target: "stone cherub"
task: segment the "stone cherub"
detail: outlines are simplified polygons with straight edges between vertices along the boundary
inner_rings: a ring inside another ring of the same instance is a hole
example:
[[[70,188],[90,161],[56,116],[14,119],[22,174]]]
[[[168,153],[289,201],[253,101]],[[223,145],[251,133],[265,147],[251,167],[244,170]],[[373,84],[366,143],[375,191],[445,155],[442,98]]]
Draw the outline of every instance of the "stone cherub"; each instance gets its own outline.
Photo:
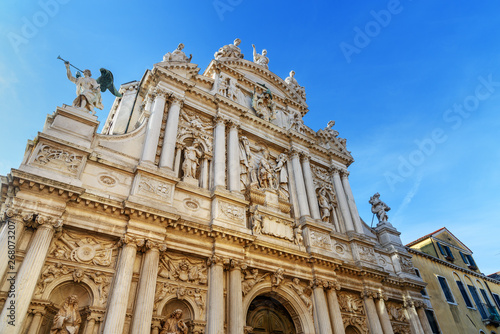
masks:
[[[65,301],[57,313],[54,318],[53,324],[50,331],[50,334],[74,334],[78,333],[80,326],[81,321],[81,317],[79,311],[78,303],[78,299],[76,295],[72,295],[67,297]]]
[[[381,194],[377,193],[370,198],[369,202],[372,206],[371,211],[373,212],[372,213],[376,214],[380,224],[388,221],[388,217],[386,212],[388,212],[391,208],[387,206],[384,202],[380,200],[380,195]]]

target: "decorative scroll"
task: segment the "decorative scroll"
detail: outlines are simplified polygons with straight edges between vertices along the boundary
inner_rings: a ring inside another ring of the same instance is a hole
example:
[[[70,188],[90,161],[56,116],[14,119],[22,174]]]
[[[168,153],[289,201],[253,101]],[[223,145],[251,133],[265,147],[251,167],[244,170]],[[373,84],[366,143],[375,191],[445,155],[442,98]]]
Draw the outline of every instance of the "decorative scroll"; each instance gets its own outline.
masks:
[[[54,147],[47,145],[42,145],[34,161],[36,163],[49,166],[55,169],[65,169],[75,177],[81,164],[83,160],[83,155],[78,155],[72,152]]]

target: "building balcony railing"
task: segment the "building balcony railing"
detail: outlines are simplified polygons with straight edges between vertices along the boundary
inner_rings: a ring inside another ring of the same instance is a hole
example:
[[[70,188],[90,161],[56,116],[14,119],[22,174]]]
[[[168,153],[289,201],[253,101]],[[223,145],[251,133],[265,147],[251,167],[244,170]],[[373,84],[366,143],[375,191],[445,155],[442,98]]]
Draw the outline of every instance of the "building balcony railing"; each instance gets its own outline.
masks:
[[[487,305],[487,304],[482,303],[478,305],[477,305],[481,314],[483,321],[486,325],[492,325],[496,327],[500,326],[500,316],[498,312],[494,306]]]

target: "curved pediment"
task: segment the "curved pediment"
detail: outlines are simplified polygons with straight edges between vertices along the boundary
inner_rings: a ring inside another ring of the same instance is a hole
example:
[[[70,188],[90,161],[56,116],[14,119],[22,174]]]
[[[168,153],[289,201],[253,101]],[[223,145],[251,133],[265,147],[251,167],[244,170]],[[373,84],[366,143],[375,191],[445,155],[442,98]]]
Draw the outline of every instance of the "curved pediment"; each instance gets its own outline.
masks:
[[[204,76],[212,77],[215,73],[224,72],[237,78],[241,81],[246,82],[257,89],[261,88],[264,89],[263,85],[271,90],[272,94],[284,100],[293,105],[301,111],[302,115],[306,114],[308,110],[308,106],[299,92],[277,75],[262,66],[247,60],[232,58],[220,58],[222,59],[212,61],[204,72]]]

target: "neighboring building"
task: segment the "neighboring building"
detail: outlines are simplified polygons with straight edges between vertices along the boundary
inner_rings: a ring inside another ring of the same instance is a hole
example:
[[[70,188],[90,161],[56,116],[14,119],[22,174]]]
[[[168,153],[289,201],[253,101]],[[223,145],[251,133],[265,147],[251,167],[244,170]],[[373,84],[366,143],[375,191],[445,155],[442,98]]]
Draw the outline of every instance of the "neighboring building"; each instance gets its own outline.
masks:
[[[420,277],[428,284],[426,288],[422,290],[422,296],[429,299],[433,307],[441,333],[462,333],[467,334],[476,333],[499,334],[500,318],[498,311],[500,307],[500,282],[481,274],[472,255],[472,251],[444,227],[434,232],[418,239],[407,245],[409,251],[413,256],[413,263]]]
[[[90,113],[101,98],[91,77],[72,78],[68,65],[68,76],[78,87],[79,94],[72,106],[58,106],[34,141],[29,142],[20,167],[1,179],[2,225],[0,240],[1,317],[0,333],[64,333],[67,326],[73,332],[88,334],[229,333],[350,334],[357,333],[412,334],[432,333],[425,314],[425,298],[419,294],[426,284],[415,274],[409,253],[401,243],[398,231],[384,218],[373,230],[361,221],[349,184],[347,168],[354,161],[331,121],[327,127],[316,132],[305,126],[301,118],[308,112],[304,88],[298,85],[293,72],[284,80],[268,70],[268,57],[254,53],[254,62],[244,59],[237,42],[222,47],[202,75],[182,50],[182,44],[145,74],[141,81],[123,85],[100,135],[96,131],[100,122]],[[9,285],[15,277],[17,285]]]

